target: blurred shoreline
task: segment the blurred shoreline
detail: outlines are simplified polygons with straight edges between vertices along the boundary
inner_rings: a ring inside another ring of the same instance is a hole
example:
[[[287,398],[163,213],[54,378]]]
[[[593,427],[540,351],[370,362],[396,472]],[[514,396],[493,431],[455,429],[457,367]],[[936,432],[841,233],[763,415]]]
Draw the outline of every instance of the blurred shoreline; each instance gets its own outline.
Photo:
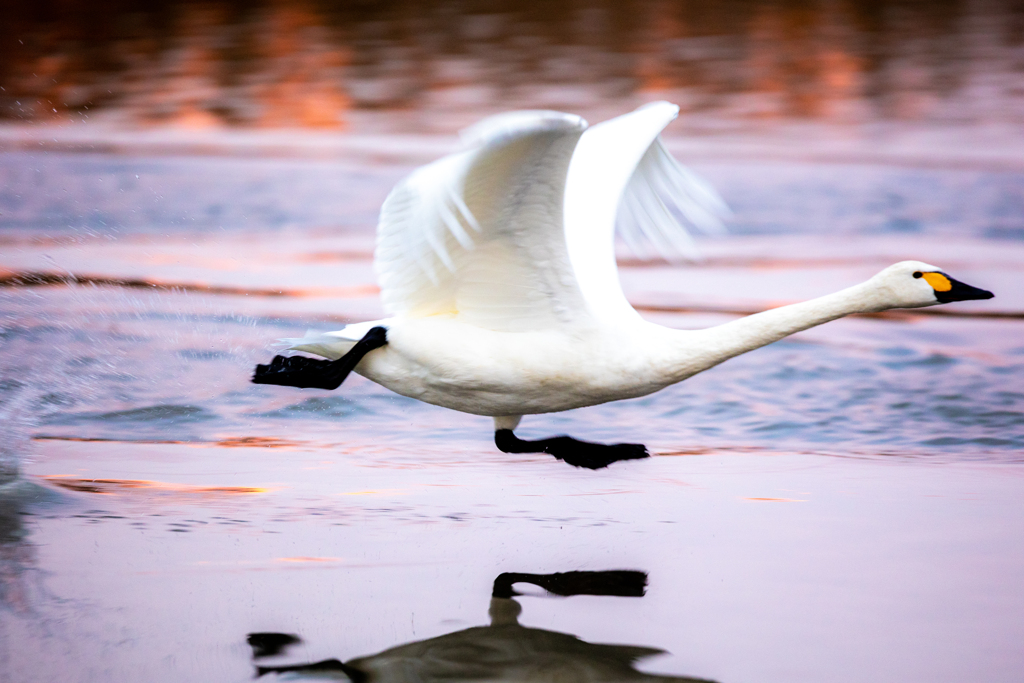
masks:
[[[105,149],[109,151],[319,156],[380,154],[418,162],[451,150],[456,131],[489,114],[516,109],[557,109],[585,116],[593,123],[624,113],[647,101],[664,99],[681,105],[681,120],[666,135],[697,157],[750,156],[822,161],[1020,165],[1024,145],[1024,8],[1010,0],[953,1],[725,0],[713,4],[662,0],[556,0],[541,7],[516,0],[482,3],[441,1],[384,3],[313,0],[241,2],[234,0],[170,0],[158,3],[118,0],[7,3],[0,33],[0,144],[5,148]]]

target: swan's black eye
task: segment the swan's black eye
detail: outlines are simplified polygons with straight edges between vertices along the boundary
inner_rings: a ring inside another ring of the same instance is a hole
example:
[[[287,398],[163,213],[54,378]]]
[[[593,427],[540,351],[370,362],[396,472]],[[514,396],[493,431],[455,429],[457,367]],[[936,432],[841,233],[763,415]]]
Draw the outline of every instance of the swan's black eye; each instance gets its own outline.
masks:
[[[913,275],[914,278],[921,278],[923,275],[923,273],[919,271],[918,272],[914,272]]]

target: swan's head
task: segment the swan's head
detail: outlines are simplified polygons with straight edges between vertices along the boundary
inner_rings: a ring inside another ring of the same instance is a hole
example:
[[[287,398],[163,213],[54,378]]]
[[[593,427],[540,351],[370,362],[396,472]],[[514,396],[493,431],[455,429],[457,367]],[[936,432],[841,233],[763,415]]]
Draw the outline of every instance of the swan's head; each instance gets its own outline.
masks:
[[[993,293],[961,282],[951,277],[940,268],[918,261],[903,261],[887,268],[869,280],[878,298],[878,311],[890,308],[914,308],[958,301],[988,299],[993,298]]]

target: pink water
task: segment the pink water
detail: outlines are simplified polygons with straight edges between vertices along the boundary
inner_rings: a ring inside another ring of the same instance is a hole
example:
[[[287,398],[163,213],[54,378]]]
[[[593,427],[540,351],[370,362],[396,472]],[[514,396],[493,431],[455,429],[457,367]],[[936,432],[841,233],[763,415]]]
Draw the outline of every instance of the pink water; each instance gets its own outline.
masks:
[[[699,327],[846,287],[903,258],[923,259],[997,295],[992,301],[839,321],[751,353],[651,397],[525,420],[522,434],[646,442],[656,457],[589,473],[542,455],[504,456],[491,445],[491,421],[416,403],[355,376],[334,393],[249,384],[251,368],[273,355],[272,340],[381,315],[371,268],[374,216],[381,199],[409,165],[349,161],[11,152],[0,156],[4,184],[0,266],[9,273],[0,292],[3,461],[7,476],[0,502],[0,674],[4,681],[248,681],[256,672],[245,634],[264,631],[294,634],[303,642],[261,665],[347,660],[486,623],[491,583],[502,572],[637,569],[650,575],[644,598],[525,595],[520,623],[596,643],[639,645],[669,652],[637,663],[639,671],[731,681],[1016,681],[1024,667],[1024,495],[1024,297],[1022,293],[1024,178],[1020,169],[746,159],[696,163],[736,210],[729,237],[702,243],[705,261],[676,268],[623,255],[621,277],[629,298],[645,315],[668,326]],[[592,656],[559,651],[582,681],[596,679]],[[453,656],[476,666],[486,657],[468,645]],[[410,659],[408,681],[425,663]],[[37,287],[41,275],[65,282]]]

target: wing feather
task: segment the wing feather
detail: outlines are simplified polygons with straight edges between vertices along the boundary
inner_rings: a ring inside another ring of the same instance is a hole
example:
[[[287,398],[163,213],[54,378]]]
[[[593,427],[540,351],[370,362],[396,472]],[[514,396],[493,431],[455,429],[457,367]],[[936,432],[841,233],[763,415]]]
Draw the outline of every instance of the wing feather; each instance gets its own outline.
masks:
[[[556,112],[515,112],[489,118],[465,132],[464,139],[474,146],[416,170],[393,190],[382,207],[375,261],[385,309],[392,315],[420,316],[453,315],[468,323],[499,331],[540,329],[591,316],[613,323],[638,319],[619,286],[614,249],[615,226],[631,250],[644,257],[652,250],[669,261],[696,253],[690,231],[720,232],[728,208],[710,185],[671,157],[658,135],[676,117],[679,107],[660,101],[588,129],[580,118]]]
[[[729,209],[711,185],[675,160],[658,136],[647,148],[623,193],[622,208],[634,207],[634,211],[620,209],[617,228],[620,234],[641,234],[663,259],[670,261],[697,257],[697,250],[689,231],[694,230],[708,234],[721,234],[724,230],[722,219],[729,215]],[[644,257],[650,252],[635,238],[629,246],[637,256]]]
[[[648,256],[651,248],[665,259],[673,260],[696,253],[688,228],[714,233],[723,231],[721,219],[727,215],[728,208],[711,186],[674,160],[659,138],[660,132],[678,115],[678,107],[666,102],[655,102],[635,111],[589,128],[580,139],[569,169],[565,193],[565,232],[571,264],[589,311],[595,317],[608,323],[637,322],[639,316],[623,295],[618,278],[614,246],[616,227],[629,248],[640,257]]]
[[[466,132],[463,138],[476,147],[444,158],[416,170],[393,190],[382,206],[375,259],[385,310],[394,315],[416,316],[449,315],[486,328],[500,330],[536,329],[561,323],[586,312],[566,251],[562,225],[563,198],[566,172],[577,141],[586,124],[581,118],[556,112],[515,112],[487,119]]]

